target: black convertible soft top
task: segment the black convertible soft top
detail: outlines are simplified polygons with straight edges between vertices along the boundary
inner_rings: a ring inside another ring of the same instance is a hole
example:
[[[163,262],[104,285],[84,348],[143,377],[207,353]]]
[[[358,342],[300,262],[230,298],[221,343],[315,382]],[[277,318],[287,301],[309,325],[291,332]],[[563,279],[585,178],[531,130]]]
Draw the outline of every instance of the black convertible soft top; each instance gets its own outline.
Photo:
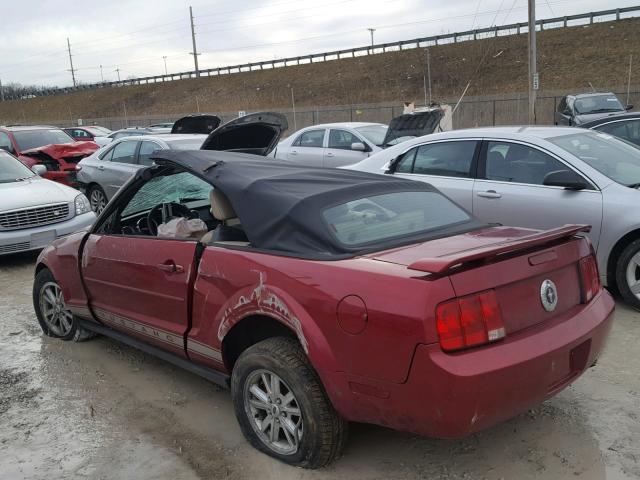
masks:
[[[189,171],[206,180],[225,194],[232,205],[253,248],[312,258],[324,258],[350,256],[364,252],[362,246],[350,246],[340,243],[331,233],[322,216],[322,212],[327,208],[361,198],[403,191],[408,192],[422,191],[437,192],[435,188],[426,183],[352,170],[307,167],[256,155],[218,151],[192,151],[162,150],[154,153],[153,158],[157,165],[174,165]],[[484,226],[470,215],[470,221],[449,226],[426,235],[422,233],[419,237],[399,237],[374,245],[367,245],[366,250],[373,251],[468,231]]]

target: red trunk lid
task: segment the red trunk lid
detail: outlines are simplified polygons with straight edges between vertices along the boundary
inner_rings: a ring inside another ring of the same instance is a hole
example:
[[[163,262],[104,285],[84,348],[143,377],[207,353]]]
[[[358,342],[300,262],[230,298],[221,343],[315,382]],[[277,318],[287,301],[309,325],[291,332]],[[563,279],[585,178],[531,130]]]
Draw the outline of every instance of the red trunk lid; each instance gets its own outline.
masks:
[[[405,265],[416,273],[427,272],[435,278],[448,275],[457,296],[461,297],[490,289],[495,290],[507,335],[540,322],[563,314],[581,303],[581,288],[579,260],[590,253],[587,241],[574,235],[587,227],[581,226],[567,226],[543,232],[507,227],[490,228],[370,255],[375,260]],[[557,288],[557,304],[551,312],[544,308],[542,298],[542,285],[545,280],[551,280]]]

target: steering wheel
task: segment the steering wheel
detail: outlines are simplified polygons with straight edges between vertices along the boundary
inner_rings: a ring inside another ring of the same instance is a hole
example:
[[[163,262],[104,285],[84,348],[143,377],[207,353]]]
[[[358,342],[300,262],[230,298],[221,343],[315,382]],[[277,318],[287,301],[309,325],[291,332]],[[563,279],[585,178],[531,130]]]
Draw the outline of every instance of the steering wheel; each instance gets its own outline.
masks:
[[[174,202],[168,202],[164,203],[160,203],[152,208],[147,215],[146,220],[148,229],[151,235],[156,236],[158,232],[158,225],[169,221],[172,219],[181,217],[190,219],[194,217],[196,214],[184,205]]]

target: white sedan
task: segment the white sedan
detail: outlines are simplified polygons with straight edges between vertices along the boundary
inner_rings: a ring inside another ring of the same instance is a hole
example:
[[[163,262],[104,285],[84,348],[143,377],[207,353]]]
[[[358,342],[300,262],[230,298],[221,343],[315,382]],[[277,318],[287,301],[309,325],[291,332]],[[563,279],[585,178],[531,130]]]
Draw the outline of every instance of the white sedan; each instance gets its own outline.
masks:
[[[342,122],[316,125],[302,129],[294,133],[280,143],[275,151],[275,158],[301,163],[308,166],[327,167],[338,167],[356,163],[376,152],[381,150],[388,129],[387,125],[376,123],[354,122]]]
[[[44,179],[36,174],[46,172],[44,165],[34,165],[33,171],[23,165],[16,157],[0,149],[0,255],[43,248],[54,240],[91,226],[96,218],[90,207],[88,199],[81,193],[76,190],[56,182]]]

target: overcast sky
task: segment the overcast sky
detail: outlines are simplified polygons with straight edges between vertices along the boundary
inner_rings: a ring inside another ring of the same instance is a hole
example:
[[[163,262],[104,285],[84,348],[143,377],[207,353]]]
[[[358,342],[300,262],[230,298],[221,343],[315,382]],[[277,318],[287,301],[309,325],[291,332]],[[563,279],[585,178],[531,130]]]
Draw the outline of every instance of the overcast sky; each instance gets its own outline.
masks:
[[[0,0],[3,21],[0,31],[0,78],[3,83],[18,82],[25,84],[66,86],[71,84],[66,39],[70,39],[74,65],[78,81],[89,83],[101,81],[101,68],[104,81],[117,80],[116,68],[120,69],[121,78],[164,74],[164,55],[169,72],[193,70],[193,62],[189,18],[189,5],[193,5],[200,69],[365,45],[370,42],[369,28],[375,28],[375,42],[387,42],[523,21],[527,18],[527,0],[216,0],[207,2],[203,0],[115,0],[74,2],[51,0]],[[537,18],[546,18],[634,5],[638,0],[544,0],[537,3]]]

